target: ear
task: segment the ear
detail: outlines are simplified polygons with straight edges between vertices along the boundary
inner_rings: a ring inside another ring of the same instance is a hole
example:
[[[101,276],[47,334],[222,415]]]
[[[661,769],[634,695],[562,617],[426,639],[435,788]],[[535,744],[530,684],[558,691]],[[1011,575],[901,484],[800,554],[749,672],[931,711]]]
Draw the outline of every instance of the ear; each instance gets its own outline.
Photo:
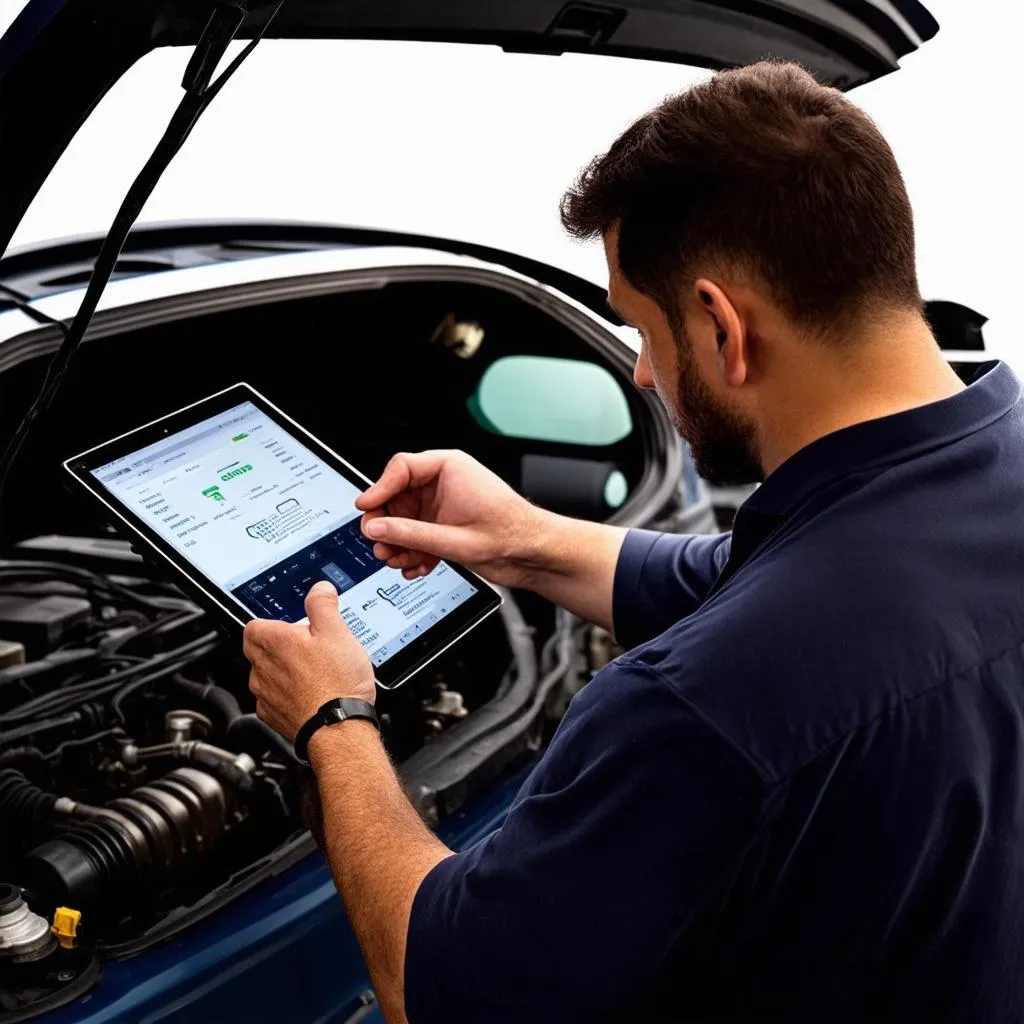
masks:
[[[698,278],[694,285],[694,297],[700,310],[697,319],[706,318],[706,328],[714,339],[719,369],[724,383],[732,387],[740,387],[746,382],[750,368],[749,338],[743,318],[729,296],[719,285],[707,278]]]

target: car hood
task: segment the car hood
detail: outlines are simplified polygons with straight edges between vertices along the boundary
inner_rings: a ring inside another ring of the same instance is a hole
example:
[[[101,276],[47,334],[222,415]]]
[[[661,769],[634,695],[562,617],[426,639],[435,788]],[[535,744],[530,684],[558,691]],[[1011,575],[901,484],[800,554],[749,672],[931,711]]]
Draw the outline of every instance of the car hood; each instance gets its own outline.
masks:
[[[744,64],[769,55],[799,61],[822,80],[846,89],[897,69],[899,59],[938,32],[938,23],[917,0],[660,0],[629,0],[609,5],[555,0],[490,0],[286,0],[267,35],[280,38],[354,38],[419,40],[494,44],[511,51],[557,53],[572,51],[676,62],[715,68]],[[4,186],[0,193],[0,253],[5,249],[29,205],[59,157],[98,102],[124,72],[149,51],[162,46],[195,44],[210,15],[214,0],[30,0],[0,41],[0,135],[16,158],[4,161]],[[250,10],[239,36],[249,36],[265,15],[264,0],[220,0]]]

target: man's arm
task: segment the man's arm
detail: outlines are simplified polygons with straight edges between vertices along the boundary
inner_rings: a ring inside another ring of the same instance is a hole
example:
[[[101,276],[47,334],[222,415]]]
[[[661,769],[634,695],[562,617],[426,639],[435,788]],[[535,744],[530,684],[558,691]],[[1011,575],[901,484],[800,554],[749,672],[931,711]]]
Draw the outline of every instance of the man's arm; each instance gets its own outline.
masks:
[[[524,537],[520,559],[525,578],[524,586],[578,616],[611,632],[613,628],[613,590],[617,563],[627,533],[626,529],[570,518],[535,508],[538,515],[536,528]]]
[[[322,805],[325,851],[333,876],[370,971],[374,987],[387,1022],[404,1021],[404,966],[409,919],[416,892],[431,868],[452,854],[425,826],[404,794],[374,726],[363,720],[352,720],[316,731],[309,744],[309,757],[317,778]]]
[[[324,841],[331,870],[370,971],[374,987],[388,1021],[404,1021],[403,993],[405,945],[413,899],[426,874],[451,853],[425,826],[403,792],[375,727],[368,721],[355,719],[317,729],[307,745],[321,797]],[[250,684],[260,717],[290,741],[322,704],[335,697],[356,697],[374,703],[376,686],[370,659],[339,616],[337,591],[328,583],[320,582],[309,591],[305,604],[309,625],[255,619],[245,626],[244,651],[252,666]]]
[[[464,563],[495,584],[532,590],[585,619],[612,631],[627,648],[656,635],[693,611],[704,598],[725,562],[729,547],[729,536],[684,536],[635,531],[569,518],[535,507],[474,459],[462,452],[437,451],[395,455],[378,481],[356,501],[364,512],[363,531],[375,542],[375,555],[411,579],[431,571],[442,558]]]
[[[463,563],[497,585],[531,589],[586,620],[612,629],[612,591],[618,557],[627,530],[560,516],[534,506],[486,468],[463,452],[436,451],[394,456],[377,482],[356,501],[365,513],[363,527],[366,536],[375,541],[375,554],[411,579],[433,570],[440,558]]]

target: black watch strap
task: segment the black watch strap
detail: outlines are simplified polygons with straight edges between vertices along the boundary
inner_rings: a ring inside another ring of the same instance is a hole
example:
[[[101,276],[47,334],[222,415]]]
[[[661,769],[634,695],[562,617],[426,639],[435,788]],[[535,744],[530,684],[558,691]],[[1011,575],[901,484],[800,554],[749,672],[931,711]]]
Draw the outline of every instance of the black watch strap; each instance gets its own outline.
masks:
[[[294,751],[297,758],[301,763],[308,766],[308,743],[315,732],[323,726],[337,723],[353,718],[370,720],[379,731],[380,725],[374,705],[368,701],[358,698],[335,698],[325,703],[305,722],[296,735],[294,742]]]

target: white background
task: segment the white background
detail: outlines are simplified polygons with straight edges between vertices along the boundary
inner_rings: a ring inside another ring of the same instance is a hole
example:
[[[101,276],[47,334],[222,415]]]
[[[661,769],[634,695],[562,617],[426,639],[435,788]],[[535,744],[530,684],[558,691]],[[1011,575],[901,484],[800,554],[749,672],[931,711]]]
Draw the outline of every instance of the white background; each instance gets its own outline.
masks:
[[[497,49],[429,44],[265,41],[216,101],[158,187],[141,219],[280,217],[396,228],[485,242],[555,263],[604,283],[604,264],[598,247],[564,239],[557,220],[557,200],[578,169],[641,112],[705,74],[673,65],[571,55],[555,57],[504,54]],[[942,25],[939,36],[903,60],[901,71],[855,91],[852,96],[879,122],[901,163],[916,211],[920,275],[924,294],[964,302],[991,318],[984,331],[991,349],[1024,371],[1024,343],[1017,325],[1016,300],[1022,285],[1024,226],[1020,52],[1024,35],[1024,6],[1016,0],[925,0]],[[103,229],[176,104],[186,53],[164,51],[141,61],[101,104],[34,203],[12,244]],[[21,7],[20,0],[0,0],[0,31]],[[10,140],[4,140],[4,159],[16,158]]]

